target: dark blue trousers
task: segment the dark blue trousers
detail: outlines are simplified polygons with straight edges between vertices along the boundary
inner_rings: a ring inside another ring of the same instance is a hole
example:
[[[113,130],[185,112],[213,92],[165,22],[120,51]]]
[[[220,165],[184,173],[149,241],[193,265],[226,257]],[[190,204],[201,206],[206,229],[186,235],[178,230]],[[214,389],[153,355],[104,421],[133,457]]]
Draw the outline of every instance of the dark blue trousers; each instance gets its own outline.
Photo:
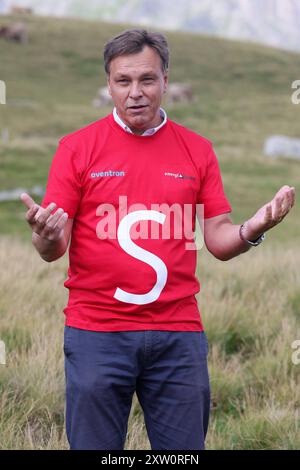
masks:
[[[133,395],[135,391],[144,413],[145,424],[152,450],[203,450],[209,420],[210,398],[210,389],[207,365],[208,344],[205,332],[146,330],[137,331],[103,332],[89,331],[65,326],[64,344],[66,385],[66,432],[71,449],[120,450],[124,448]]]

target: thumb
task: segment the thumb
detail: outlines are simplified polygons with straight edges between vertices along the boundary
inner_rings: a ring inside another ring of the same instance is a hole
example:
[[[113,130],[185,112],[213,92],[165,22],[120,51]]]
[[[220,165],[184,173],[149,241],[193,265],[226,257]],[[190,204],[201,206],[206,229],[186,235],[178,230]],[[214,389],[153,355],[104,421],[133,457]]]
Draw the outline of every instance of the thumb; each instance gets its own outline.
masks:
[[[26,207],[29,209],[35,204],[35,201],[26,193],[22,193],[20,196],[20,198]]]

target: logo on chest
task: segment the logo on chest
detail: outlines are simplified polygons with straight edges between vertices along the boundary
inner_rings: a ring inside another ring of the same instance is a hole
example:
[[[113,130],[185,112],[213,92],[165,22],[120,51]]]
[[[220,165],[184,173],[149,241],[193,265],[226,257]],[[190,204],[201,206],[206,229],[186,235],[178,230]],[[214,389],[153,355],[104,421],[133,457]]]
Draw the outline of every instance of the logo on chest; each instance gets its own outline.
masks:
[[[114,177],[121,177],[125,176],[125,171],[118,171],[112,170],[108,170],[106,171],[92,172],[90,175],[90,177],[94,179],[95,178]]]
[[[164,172],[164,176],[172,177],[176,179],[182,179],[180,180],[186,179],[191,180],[195,180],[195,178],[194,176],[186,175],[182,173],[176,173],[168,172]]]

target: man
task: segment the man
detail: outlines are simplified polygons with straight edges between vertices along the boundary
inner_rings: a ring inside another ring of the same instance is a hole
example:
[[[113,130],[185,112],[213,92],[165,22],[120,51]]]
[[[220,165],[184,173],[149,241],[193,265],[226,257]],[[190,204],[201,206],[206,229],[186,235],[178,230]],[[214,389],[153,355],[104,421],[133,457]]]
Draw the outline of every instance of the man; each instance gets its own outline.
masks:
[[[134,391],[143,409],[147,431],[152,449],[203,449],[209,420],[210,391],[207,363],[208,346],[195,295],[199,290],[199,283],[195,276],[196,252],[188,248],[189,234],[175,236],[174,231],[182,227],[182,219],[176,221],[167,214],[169,207],[192,208],[191,217],[194,222],[197,204],[204,208],[204,240],[209,251],[219,260],[229,260],[263,241],[264,233],[282,220],[294,204],[295,192],[293,187],[283,186],[274,197],[242,225],[234,225],[228,215],[231,207],[224,193],[219,167],[211,142],[188,129],[168,119],[160,104],[167,89],[169,52],[166,39],[162,34],[133,29],[123,32],[105,45],[104,56],[108,88],[115,105],[113,113],[61,139],[51,166],[45,197],[40,207],[25,193],[20,197],[28,208],[26,219],[32,229],[32,242],[42,258],[51,263],[66,252],[70,240],[68,277],[64,285],[69,289],[64,342],[66,382],[66,429],[71,449],[123,449]],[[171,229],[167,237],[161,232],[166,226]],[[153,230],[149,236],[149,221]]]

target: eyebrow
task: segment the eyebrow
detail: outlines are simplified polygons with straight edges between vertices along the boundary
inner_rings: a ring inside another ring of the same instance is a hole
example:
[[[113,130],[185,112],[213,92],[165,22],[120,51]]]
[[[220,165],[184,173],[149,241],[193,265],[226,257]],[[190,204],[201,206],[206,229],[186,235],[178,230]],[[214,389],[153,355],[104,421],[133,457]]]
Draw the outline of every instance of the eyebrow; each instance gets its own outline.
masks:
[[[141,77],[150,76],[158,77],[156,73],[151,71],[152,72],[148,71],[150,72],[146,72],[141,75]],[[123,73],[118,73],[115,77],[116,79],[123,78],[131,78],[131,77]]]

